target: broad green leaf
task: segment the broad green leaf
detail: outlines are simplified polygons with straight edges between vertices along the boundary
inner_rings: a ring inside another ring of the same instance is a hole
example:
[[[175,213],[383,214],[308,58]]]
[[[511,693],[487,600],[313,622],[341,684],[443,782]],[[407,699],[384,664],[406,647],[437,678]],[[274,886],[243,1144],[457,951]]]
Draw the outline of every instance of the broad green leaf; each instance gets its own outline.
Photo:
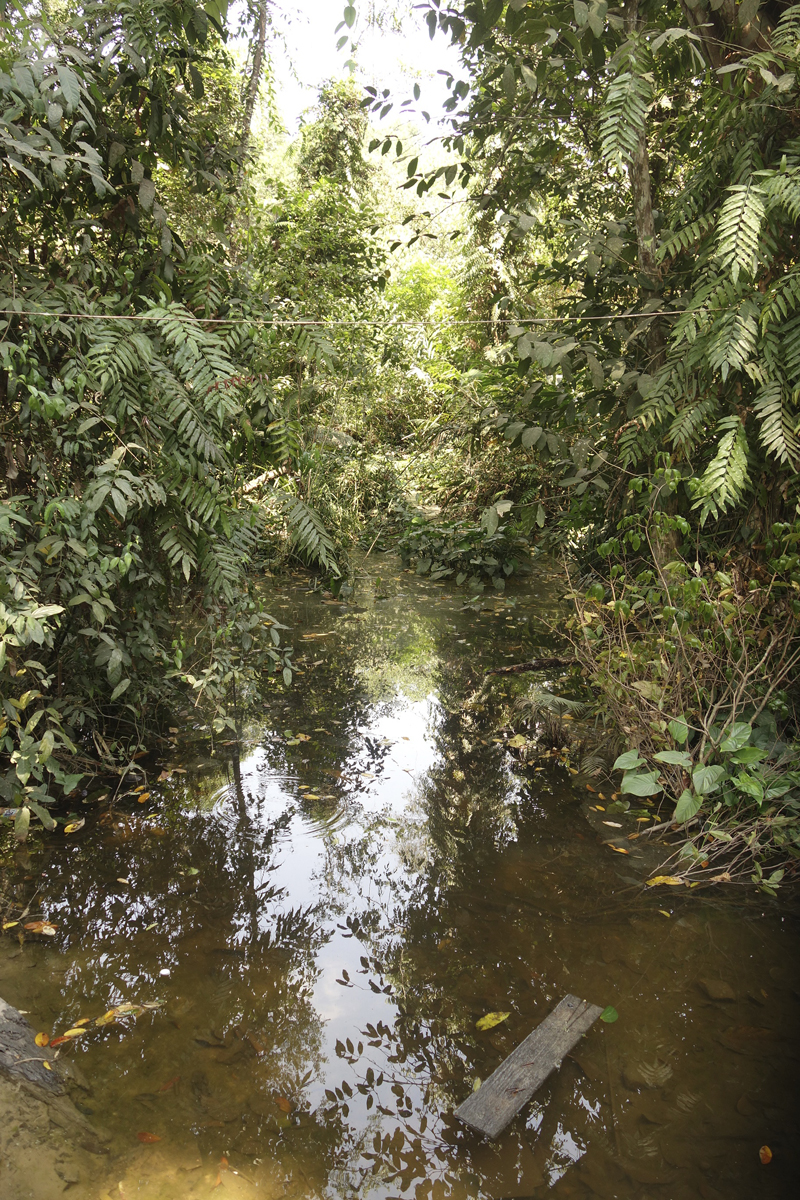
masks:
[[[719,765],[697,766],[692,773],[692,784],[698,795],[709,795],[718,788],[722,780],[727,774],[726,767]]]
[[[671,720],[668,724],[667,728],[674,740],[680,745],[684,745],[688,739],[689,733],[689,727],[684,717],[680,716]]]
[[[620,790],[624,793],[645,797],[657,794],[664,789],[658,782],[657,772],[648,772],[646,773],[625,773]]]
[[[660,752],[654,755],[655,761],[673,765],[683,766],[687,769],[691,769],[693,765],[693,761],[687,751],[669,750]]]
[[[762,761],[768,757],[768,751],[755,746],[746,746],[736,752],[731,757],[731,761],[740,764],[748,764]]]
[[[29,799],[27,803],[32,812],[37,816],[46,830],[51,831],[56,828],[56,822],[47,810],[34,801]]]
[[[695,816],[702,806],[702,797],[694,794],[689,789],[684,789],[679,798],[674,812],[673,819],[678,823],[682,823],[690,819]]]
[[[745,722],[737,722],[725,731],[726,735],[719,748],[722,752],[729,753],[737,751],[746,745],[750,741],[752,734],[752,728],[750,724]]]
[[[640,757],[638,749],[631,749],[618,756],[613,765],[613,769],[628,770],[635,768],[640,764],[644,765],[644,761]]]
[[[606,1023],[613,1023],[617,1021],[619,1016],[618,1012],[614,1007],[609,1005],[603,1011],[600,1015],[600,1020]]]
[[[509,1018],[511,1012],[490,1012],[479,1019],[476,1023],[476,1028],[480,1031],[484,1031],[495,1027]]]

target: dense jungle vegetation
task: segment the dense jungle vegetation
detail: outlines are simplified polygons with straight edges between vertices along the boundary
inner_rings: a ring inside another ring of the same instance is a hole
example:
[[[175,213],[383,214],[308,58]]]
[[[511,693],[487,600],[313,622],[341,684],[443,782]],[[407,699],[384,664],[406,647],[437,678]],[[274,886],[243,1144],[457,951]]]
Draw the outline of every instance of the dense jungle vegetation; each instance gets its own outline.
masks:
[[[197,708],[215,732],[231,731],[255,681],[292,686],[292,646],[259,599],[258,578],[298,558],[333,592],[346,594],[354,551],[398,549],[415,571],[463,589],[468,604],[544,554],[564,559],[573,611],[567,628],[588,706],[617,750],[621,797],[651,798],[686,831],[685,864],[748,874],[772,891],[800,849],[797,687],[800,617],[800,6],[754,0],[573,0],[431,0],[404,15],[459,48],[461,73],[448,76],[447,126],[426,125],[424,84],[407,97],[333,81],[292,140],[272,117],[269,48],[277,7],[253,0],[233,12],[223,0],[19,1],[0,5],[2,124],[0,611],[2,794],[23,839],[33,818],[52,830],[60,802],[96,764],[123,772],[156,732]],[[348,4],[339,27],[354,56],[363,13]],[[248,41],[244,70],[230,47]]]

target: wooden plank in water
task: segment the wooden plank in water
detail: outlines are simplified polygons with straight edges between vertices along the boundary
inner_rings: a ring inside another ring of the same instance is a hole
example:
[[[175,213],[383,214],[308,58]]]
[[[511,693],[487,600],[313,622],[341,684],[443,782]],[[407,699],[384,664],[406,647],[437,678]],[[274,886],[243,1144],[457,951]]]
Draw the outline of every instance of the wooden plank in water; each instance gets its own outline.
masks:
[[[479,1088],[455,1110],[455,1115],[474,1130],[490,1138],[496,1137],[527,1102],[550,1074],[560,1066],[563,1059],[603,1011],[600,1007],[568,994],[530,1035],[518,1046]]]

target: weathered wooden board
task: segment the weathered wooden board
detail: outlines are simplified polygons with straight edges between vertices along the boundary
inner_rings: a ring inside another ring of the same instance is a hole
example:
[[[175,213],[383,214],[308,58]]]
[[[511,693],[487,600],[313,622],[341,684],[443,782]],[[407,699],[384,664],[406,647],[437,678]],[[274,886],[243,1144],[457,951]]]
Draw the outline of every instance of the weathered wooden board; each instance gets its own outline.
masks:
[[[498,1136],[550,1074],[560,1066],[563,1059],[604,1010],[573,995],[567,995],[533,1032],[522,1042],[479,1088],[455,1110],[455,1115],[474,1130],[490,1138]]]

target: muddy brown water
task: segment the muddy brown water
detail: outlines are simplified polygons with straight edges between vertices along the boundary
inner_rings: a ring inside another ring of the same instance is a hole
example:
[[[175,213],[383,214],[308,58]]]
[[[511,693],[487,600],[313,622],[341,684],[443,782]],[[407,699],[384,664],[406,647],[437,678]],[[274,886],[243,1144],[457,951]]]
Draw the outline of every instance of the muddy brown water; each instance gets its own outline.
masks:
[[[548,650],[538,619],[557,611],[562,581],[545,570],[466,611],[463,594],[401,571],[396,561],[369,559],[348,605],[325,603],[303,577],[269,584],[269,611],[290,628],[300,670],[291,691],[268,690],[241,746],[215,746],[189,722],[147,776],[148,801],[86,807],[87,824],[77,835],[44,838],[16,856],[10,872],[15,896],[57,924],[57,937],[18,943],[10,929],[0,947],[0,993],[52,1037],[121,1003],[164,1001],[159,1009],[88,1030],[65,1049],[91,1083],[81,1110],[111,1134],[111,1151],[68,1188],[75,1199],[177,1200],[204,1196],[444,1198],[585,1197],[754,1200],[795,1196],[797,1179],[798,935],[790,910],[755,894],[637,888],[658,862],[658,849],[615,855],[569,771],[553,758],[522,764],[493,728],[493,708],[463,707],[483,669]],[[496,1143],[485,1142],[455,1121],[451,1111],[568,992],[617,1009],[619,1020],[595,1026]],[[501,1025],[479,1033],[476,1020],[498,1010],[511,1014]]]

